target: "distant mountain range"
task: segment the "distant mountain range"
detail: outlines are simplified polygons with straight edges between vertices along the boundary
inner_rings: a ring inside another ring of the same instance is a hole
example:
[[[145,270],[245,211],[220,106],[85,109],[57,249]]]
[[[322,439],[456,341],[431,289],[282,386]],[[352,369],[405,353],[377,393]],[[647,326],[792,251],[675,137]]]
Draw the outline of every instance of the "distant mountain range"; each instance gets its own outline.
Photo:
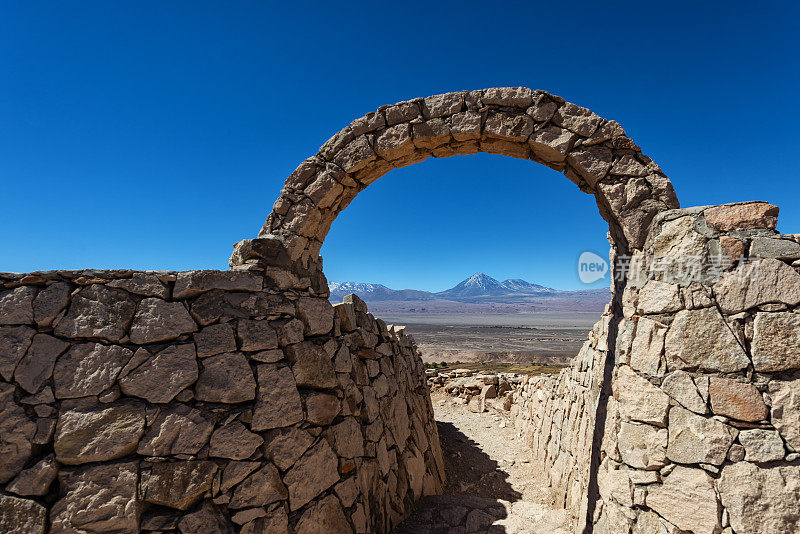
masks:
[[[390,303],[415,303],[413,310],[426,303],[439,304],[438,308],[447,303],[483,304],[526,305],[538,308],[542,305],[548,308],[584,310],[601,309],[609,301],[610,291],[606,288],[571,291],[558,290],[519,279],[509,279],[501,282],[479,271],[450,289],[436,293],[412,289],[394,290],[382,284],[346,282],[329,282],[332,302],[340,302],[345,295],[354,293],[367,302]]]

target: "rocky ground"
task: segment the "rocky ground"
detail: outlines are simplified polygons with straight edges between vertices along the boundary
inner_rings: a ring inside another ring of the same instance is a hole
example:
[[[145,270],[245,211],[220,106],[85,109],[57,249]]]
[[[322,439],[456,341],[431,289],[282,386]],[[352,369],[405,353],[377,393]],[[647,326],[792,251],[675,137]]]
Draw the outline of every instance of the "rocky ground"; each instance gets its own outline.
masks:
[[[516,436],[509,412],[503,409],[501,398],[484,400],[485,412],[476,412],[470,409],[463,398],[451,396],[444,388],[437,388],[432,394],[437,425],[444,454],[447,474],[447,484],[442,496],[424,498],[417,506],[413,515],[395,530],[395,534],[494,533],[565,534],[569,533],[566,511],[553,509],[542,475],[530,461],[530,450]]]

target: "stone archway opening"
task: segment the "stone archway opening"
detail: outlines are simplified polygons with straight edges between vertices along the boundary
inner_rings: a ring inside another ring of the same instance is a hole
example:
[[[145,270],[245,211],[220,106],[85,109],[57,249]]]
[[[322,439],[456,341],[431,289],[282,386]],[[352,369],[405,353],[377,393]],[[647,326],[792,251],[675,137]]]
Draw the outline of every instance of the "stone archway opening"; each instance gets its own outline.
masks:
[[[616,269],[618,256],[632,256],[643,252],[651,223],[658,214],[680,207],[673,186],[660,167],[631,140],[619,124],[548,93],[520,86],[441,94],[385,106],[358,119],[329,139],[315,155],[302,162],[286,181],[280,195],[257,238],[237,243],[230,264],[233,269],[259,268],[280,287],[282,277],[306,280],[319,297],[329,296],[319,251],[336,217],[366,188],[388,172],[434,157],[440,158],[484,152],[529,160],[561,172],[583,192],[594,195],[599,212],[608,225],[611,263]],[[569,459],[555,458],[546,450],[542,459],[548,465],[562,464],[554,472],[566,472],[561,480],[550,480],[550,485],[567,487],[561,506],[579,511],[576,528],[590,527],[600,499],[598,481],[600,450],[603,440],[619,324],[623,319],[623,301],[627,272],[612,275],[612,300],[573,364],[587,386],[578,385],[577,400],[561,406],[580,421],[581,437]]]

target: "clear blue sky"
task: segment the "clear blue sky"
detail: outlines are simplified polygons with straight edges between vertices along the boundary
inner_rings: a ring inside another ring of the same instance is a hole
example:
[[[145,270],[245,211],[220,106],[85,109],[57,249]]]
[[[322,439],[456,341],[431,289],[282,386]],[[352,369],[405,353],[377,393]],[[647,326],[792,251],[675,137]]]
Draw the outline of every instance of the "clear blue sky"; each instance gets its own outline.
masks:
[[[155,2],[120,1],[70,2],[1,1],[0,25],[0,270],[19,271],[60,268],[226,268],[232,243],[257,234],[286,176],[330,136],[354,118],[390,102],[455,90],[511,85],[545,89],[618,122],[671,177],[683,206],[760,199],[781,205],[780,230],[800,233],[800,112],[798,106],[800,67],[800,12],[795,3],[710,2],[434,3],[255,2]],[[593,200],[559,174],[536,164],[498,156],[481,155],[426,162],[388,174],[359,196],[335,223],[323,250],[328,279],[381,282],[394,288],[445,289],[478,270],[500,279],[516,277],[559,288],[578,288],[575,260],[584,249],[607,255],[606,229]]]

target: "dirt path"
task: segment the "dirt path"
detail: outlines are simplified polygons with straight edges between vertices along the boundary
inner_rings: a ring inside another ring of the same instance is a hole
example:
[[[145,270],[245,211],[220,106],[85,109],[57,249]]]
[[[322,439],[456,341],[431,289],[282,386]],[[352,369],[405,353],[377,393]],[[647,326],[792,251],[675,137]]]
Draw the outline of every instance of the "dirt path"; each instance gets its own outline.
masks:
[[[448,481],[443,496],[424,498],[409,518],[395,530],[395,534],[486,533],[569,534],[566,511],[552,509],[546,484],[530,459],[530,452],[516,436],[509,415],[505,411],[493,409],[480,414],[471,412],[456,399],[437,391],[432,397],[447,470]]]

